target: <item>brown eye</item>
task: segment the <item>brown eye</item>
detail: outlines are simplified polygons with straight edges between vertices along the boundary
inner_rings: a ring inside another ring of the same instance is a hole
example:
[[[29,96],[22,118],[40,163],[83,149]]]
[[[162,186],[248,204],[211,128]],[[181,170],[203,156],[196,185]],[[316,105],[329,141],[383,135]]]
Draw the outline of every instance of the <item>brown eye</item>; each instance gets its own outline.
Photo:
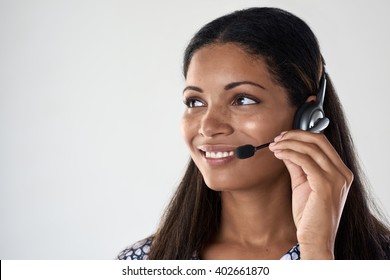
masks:
[[[189,108],[204,107],[205,105],[202,101],[194,98],[189,98],[184,101],[185,105]]]
[[[239,105],[237,106],[246,105],[258,104],[259,102],[258,100],[252,97],[250,97],[245,95],[241,95],[237,97],[236,97],[233,103],[233,105]]]

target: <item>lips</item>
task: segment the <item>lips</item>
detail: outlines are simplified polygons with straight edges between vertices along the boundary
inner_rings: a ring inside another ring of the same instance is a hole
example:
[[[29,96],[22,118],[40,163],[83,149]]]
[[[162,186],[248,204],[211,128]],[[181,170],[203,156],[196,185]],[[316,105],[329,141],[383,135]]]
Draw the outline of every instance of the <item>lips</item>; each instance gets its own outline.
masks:
[[[199,150],[203,155],[206,159],[213,160],[221,160],[231,158],[234,156],[234,151],[236,147],[235,146],[225,145],[203,145],[198,147]]]

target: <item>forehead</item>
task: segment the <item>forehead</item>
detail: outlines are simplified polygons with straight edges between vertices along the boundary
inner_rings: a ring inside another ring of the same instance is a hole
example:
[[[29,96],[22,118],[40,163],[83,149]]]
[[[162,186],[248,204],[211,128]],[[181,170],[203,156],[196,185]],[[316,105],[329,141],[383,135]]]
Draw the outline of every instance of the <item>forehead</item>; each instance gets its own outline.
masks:
[[[265,60],[261,57],[250,54],[243,48],[236,44],[228,43],[226,44],[214,44],[203,47],[194,53],[194,54],[189,65],[186,81],[190,83],[205,79],[208,77],[214,78],[221,75],[224,80],[252,80],[257,81],[272,80]]]

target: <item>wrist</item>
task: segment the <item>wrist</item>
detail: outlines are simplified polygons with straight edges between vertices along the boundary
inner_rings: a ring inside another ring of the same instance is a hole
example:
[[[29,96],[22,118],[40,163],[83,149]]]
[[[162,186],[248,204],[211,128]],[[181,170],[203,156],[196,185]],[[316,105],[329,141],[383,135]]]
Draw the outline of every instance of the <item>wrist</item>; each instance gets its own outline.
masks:
[[[305,244],[300,244],[300,256],[302,260],[333,260],[335,259],[334,254],[334,250],[328,246],[317,246]]]

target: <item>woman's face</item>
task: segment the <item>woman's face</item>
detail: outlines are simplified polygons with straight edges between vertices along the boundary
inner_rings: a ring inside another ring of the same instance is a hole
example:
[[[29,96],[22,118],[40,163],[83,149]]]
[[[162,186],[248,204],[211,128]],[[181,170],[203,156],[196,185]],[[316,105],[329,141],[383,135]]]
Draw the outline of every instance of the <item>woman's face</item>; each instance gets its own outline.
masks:
[[[182,120],[182,132],[192,158],[202,174],[207,185],[212,189],[220,191],[225,190],[241,190],[265,186],[269,187],[282,180],[288,180],[287,171],[282,161],[276,159],[268,148],[258,151],[253,157],[243,160],[237,159],[232,153],[238,146],[249,144],[255,146],[272,141],[278,135],[283,131],[291,129],[296,108],[289,103],[286,91],[273,80],[264,61],[250,55],[237,45],[233,44],[216,44],[201,48],[193,56],[189,66],[183,97],[186,107]]]

